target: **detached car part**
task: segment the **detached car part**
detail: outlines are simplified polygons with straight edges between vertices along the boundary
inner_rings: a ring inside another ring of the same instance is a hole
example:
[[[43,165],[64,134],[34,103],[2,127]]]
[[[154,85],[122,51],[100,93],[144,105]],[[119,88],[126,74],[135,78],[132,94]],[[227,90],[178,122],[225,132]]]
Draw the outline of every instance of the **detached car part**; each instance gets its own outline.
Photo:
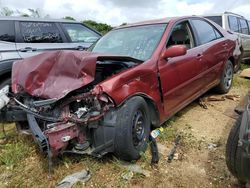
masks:
[[[247,106],[243,112],[239,111],[237,111],[240,115],[230,132],[227,142],[226,151],[226,160],[228,168],[232,174],[236,177],[242,182],[246,182],[250,181],[250,127],[250,101],[249,99]]]

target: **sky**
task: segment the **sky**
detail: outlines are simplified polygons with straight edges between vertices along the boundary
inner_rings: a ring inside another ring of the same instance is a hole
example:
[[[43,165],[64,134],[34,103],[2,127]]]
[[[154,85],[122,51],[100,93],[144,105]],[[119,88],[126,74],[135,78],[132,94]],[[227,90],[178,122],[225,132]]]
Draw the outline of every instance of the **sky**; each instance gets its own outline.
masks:
[[[27,8],[38,9],[45,15],[48,15],[52,18],[61,18],[65,16],[71,16],[79,21],[89,19],[109,24],[113,26],[121,25],[123,23],[131,23],[140,21],[166,17],[190,15],[199,15],[221,13],[228,11],[240,14],[250,20],[250,0],[178,0],[108,0],[22,0],[0,0],[0,7],[7,7],[14,10],[17,9],[22,12],[27,12]]]

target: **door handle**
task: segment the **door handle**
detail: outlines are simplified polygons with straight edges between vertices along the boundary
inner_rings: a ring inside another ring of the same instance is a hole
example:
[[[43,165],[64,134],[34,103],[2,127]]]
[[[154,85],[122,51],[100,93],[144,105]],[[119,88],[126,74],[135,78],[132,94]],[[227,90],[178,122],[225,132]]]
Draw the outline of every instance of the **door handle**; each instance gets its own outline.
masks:
[[[200,60],[202,60],[200,59],[204,56],[201,54],[197,54],[196,58]]]
[[[30,47],[27,47],[19,49],[20,52],[27,52],[32,51],[30,52],[37,51],[37,49],[35,48]]]

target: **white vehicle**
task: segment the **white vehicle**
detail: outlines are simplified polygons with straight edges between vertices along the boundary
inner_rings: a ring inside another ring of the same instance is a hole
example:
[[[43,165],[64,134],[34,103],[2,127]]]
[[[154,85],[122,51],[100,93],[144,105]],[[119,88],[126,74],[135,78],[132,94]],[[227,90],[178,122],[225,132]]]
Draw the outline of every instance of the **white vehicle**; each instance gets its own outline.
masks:
[[[242,52],[242,58],[246,63],[246,61],[250,62],[250,21],[243,17],[243,16],[233,13],[229,12],[226,12],[222,14],[206,15],[204,17],[213,21],[224,28],[225,29],[232,32],[233,33],[238,35],[240,39],[241,48],[240,46],[240,48]]]

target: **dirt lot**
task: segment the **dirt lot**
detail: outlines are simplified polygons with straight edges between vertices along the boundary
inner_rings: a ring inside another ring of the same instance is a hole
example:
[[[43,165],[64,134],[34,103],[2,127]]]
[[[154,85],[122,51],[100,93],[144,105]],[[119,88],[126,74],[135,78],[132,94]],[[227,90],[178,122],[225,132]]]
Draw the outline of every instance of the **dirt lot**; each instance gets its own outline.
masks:
[[[54,173],[48,177],[48,171],[47,160],[40,154],[38,149],[30,137],[17,135],[14,128],[14,125],[6,126],[8,138],[4,139],[1,131],[0,136],[0,166],[0,187],[53,187],[65,176],[83,169],[89,169],[91,173],[91,179],[84,185],[87,187],[185,187],[239,187],[237,180],[228,172],[225,162],[225,145],[228,134],[235,120],[234,118],[230,117],[238,101],[226,99],[226,101],[206,102],[208,109],[204,109],[198,104],[198,100],[194,102],[180,112],[168,121],[163,127],[165,128],[163,134],[157,139],[160,152],[160,161],[158,165],[152,167],[150,164],[151,158],[149,149],[135,165],[139,165],[142,169],[146,170],[146,176],[134,173],[130,173],[126,166],[120,161],[109,155],[102,159],[96,159],[89,156],[64,156],[54,161]],[[230,93],[244,96],[250,88],[250,80],[239,78],[237,74],[234,80],[233,87]],[[167,155],[172,146],[172,142],[177,135],[181,135],[182,139],[174,159],[171,164],[167,162]],[[203,98],[216,95],[212,92],[208,92]],[[123,179],[124,175],[130,175],[129,180]],[[75,187],[83,187],[83,184],[78,183]]]

